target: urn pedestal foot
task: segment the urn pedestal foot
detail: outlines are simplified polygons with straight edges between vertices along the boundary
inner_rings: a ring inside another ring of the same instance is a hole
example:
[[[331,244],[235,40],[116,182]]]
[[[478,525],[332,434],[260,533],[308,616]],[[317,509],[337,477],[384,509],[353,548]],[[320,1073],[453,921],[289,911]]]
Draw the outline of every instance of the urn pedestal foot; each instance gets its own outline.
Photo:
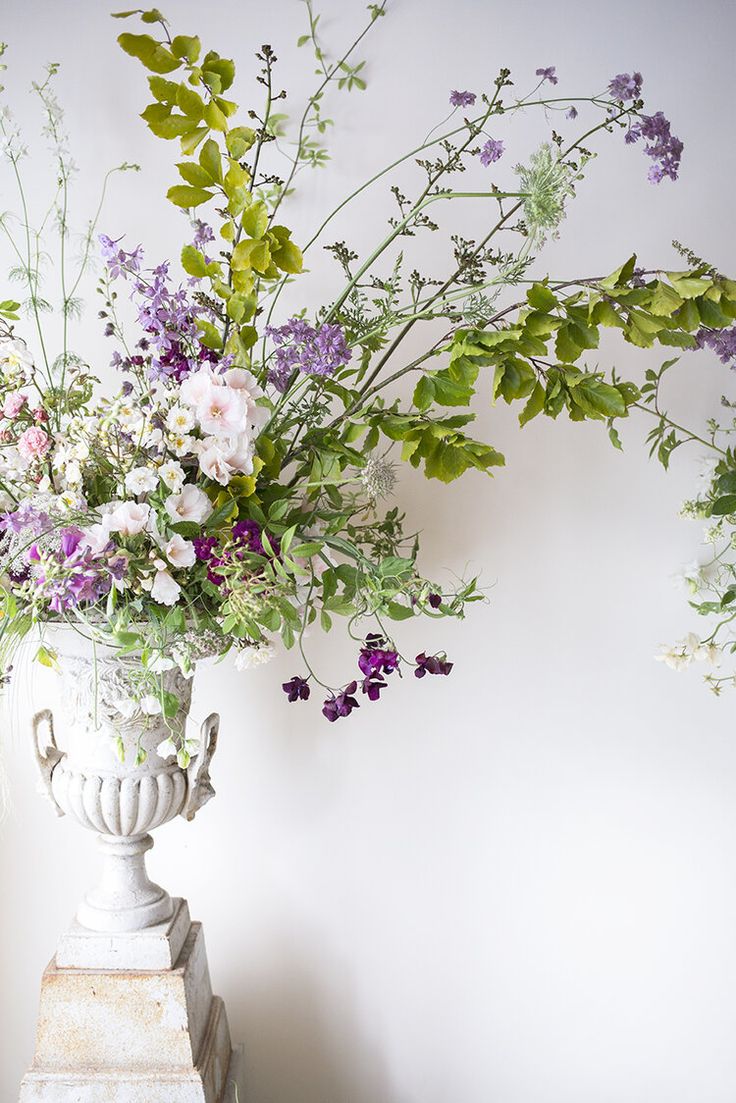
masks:
[[[21,1085],[20,1103],[235,1103],[235,1078],[242,1075],[242,1054],[233,1053],[224,1002],[212,994],[201,924],[189,923],[187,903],[176,899],[174,919],[144,933],[125,935],[84,934],[78,925],[61,937],[60,952],[63,961],[95,961],[95,967],[60,965],[58,954],[43,974],[35,1058]],[[180,940],[185,927],[183,943],[173,966],[148,968],[125,962],[163,959],[165,943],[170,953]],[[239,1103],[246,1103],[242,1085],[238,1083]]]

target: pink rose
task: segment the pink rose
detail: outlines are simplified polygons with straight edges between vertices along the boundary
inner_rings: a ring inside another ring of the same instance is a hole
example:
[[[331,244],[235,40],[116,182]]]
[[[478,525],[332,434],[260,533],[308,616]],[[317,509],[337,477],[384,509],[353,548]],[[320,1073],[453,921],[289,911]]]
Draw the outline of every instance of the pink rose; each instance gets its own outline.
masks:
[[[10,419],[16,418],[23,408],[27,401],[27,396],[20,392],[12,392],[6,396],[3,404],[2,411],[4,417]]]
[[[34,419],[41,422],[46,422],[49,420],[47,411],[44,408],[40,407],[32,411]]]
[[[44,430],[36,426],[31,426],[24,431],[18,439],[17,448],[22,458],[28,462],[39,460],[44,456],[50,445],[50,438]]]

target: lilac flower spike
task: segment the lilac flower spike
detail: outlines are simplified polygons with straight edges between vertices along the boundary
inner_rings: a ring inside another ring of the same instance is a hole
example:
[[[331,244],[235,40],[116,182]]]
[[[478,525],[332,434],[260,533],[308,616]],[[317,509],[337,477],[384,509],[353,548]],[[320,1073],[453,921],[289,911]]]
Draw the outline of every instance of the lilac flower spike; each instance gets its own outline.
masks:
[[[479,158],[482,164],[486,167],[500,159],[504,152],[504,145],[503,141],[493,139],[489,139],[484,145],[480,151]]]
[[[642,74],[637,71],[632,74],[622,73],[615,76],[609,83],[608,90],[613,99],[623,103],[635,100],[640,98],[643,81]]]
[[[549,81],[552,85],[556,85],[558,82],[558,78],[556,74],[556,66],[548,66],[550,67],[539,68],[535,71],[535,75],[541,77],[543,81]]]
[[[281,327],[266,327],[265,332],[273,341],[276,347],[275,366],[269,372],[269,382],[282,392],[287,388],[289,380],[295,371],[310,375],[330,376],[341,366],[348,362],[352,355],[340,325],[324,323],[315,328],[303,318],[293,318]]]
[[[473,106],[476,101],[476,94],[468,91],[459,91],[453,90],[450,95],[450,104],[454,107],[464,107]]]

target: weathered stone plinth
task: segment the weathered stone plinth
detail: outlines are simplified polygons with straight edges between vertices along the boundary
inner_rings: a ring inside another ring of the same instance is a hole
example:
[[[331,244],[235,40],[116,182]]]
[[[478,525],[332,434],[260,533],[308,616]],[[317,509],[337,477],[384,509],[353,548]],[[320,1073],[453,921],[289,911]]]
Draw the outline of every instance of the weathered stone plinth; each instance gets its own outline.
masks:
[[[35,1058],[21,1086],[20,1103],[229,1103],[235,1100],[234,1082],[241,1058],[233,1054],[224,1003],[212,993],[201,924],[189,923],[186,902],[175,900],[176,912],[170,923],[132,936],[86,934],[78,925],[61,938],[60,955],[63,961],[75,960],[76,967],[62,966],[56,956],[43,974]],[[130,960],[163,962],[179,942],[180,950],[173,966],[152,968],[131,967]],[[79,967],[79,961],[94,962],[95,967]],[[241,1084],[239,1103],[246,1103]]]

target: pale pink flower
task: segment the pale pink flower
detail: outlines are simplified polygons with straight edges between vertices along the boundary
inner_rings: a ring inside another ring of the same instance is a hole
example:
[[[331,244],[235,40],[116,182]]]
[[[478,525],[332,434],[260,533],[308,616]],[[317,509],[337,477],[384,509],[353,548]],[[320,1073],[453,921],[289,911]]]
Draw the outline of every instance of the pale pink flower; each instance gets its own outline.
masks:
[[[145,529],[149,520],[150,508],[149,504],[130,501],[122,502],[111,514],[108,523],[111,532],[118,532],[125,537],[137,535]]]
[[[268,420],[270,415],[269,410],[265,407],[257,405],[257,399],[262,397],[264,393],[251,372],[244,368],[234,367],[226,372],[224,378],[228,386],[236,390],[245,398],[248,427],[254,432],[260,431]]]
[[[198,458],[200,468],[207,478],[217,482],[221,485],[228,486],[233,470],[228,463],[220,445],[215,439],[211,439],[199,452]]]
[[[167,511],[174,522],[189,521],[196,523],[202,523],[212,514],[213,508],[208,497],[200,488],[191,483],[185,485],[180,493],[169,496],[165,503]]]
[[[181,400],[191,406],[199,405],[205,398],[212,387],[218,385],[219,381],[209,368],[203,367],[188,376],[181,384],[179,393]]]
[[[165,546],[165,554],[170,563],[175,567],[186,568],[193,566],[196,560],[193,542],[184,539],[180,534],[174,534]]]
[[[27,402],[27,396],[21,392],[16,391],[7,395],[4,401],[2,409],[3,416],[8,419],[16,418]]]
[[[195,412],[203,433],[219,436],[227,436],[242,432],[246,427],[246,401],[241,392],[230,387],[211,385],[209,390],[197,405]]]
[[[153,600],[163,605],[172,606],[178,601],[181,592],[181,588],[168,571],[159,569],[156,574],[151,590],[151,596]]]
[[[36,426],[30,426],[20,436],[17,443],[17,449],[22,458],[29,463],[42,458],[50,447],[50,438],[44,430]]]

